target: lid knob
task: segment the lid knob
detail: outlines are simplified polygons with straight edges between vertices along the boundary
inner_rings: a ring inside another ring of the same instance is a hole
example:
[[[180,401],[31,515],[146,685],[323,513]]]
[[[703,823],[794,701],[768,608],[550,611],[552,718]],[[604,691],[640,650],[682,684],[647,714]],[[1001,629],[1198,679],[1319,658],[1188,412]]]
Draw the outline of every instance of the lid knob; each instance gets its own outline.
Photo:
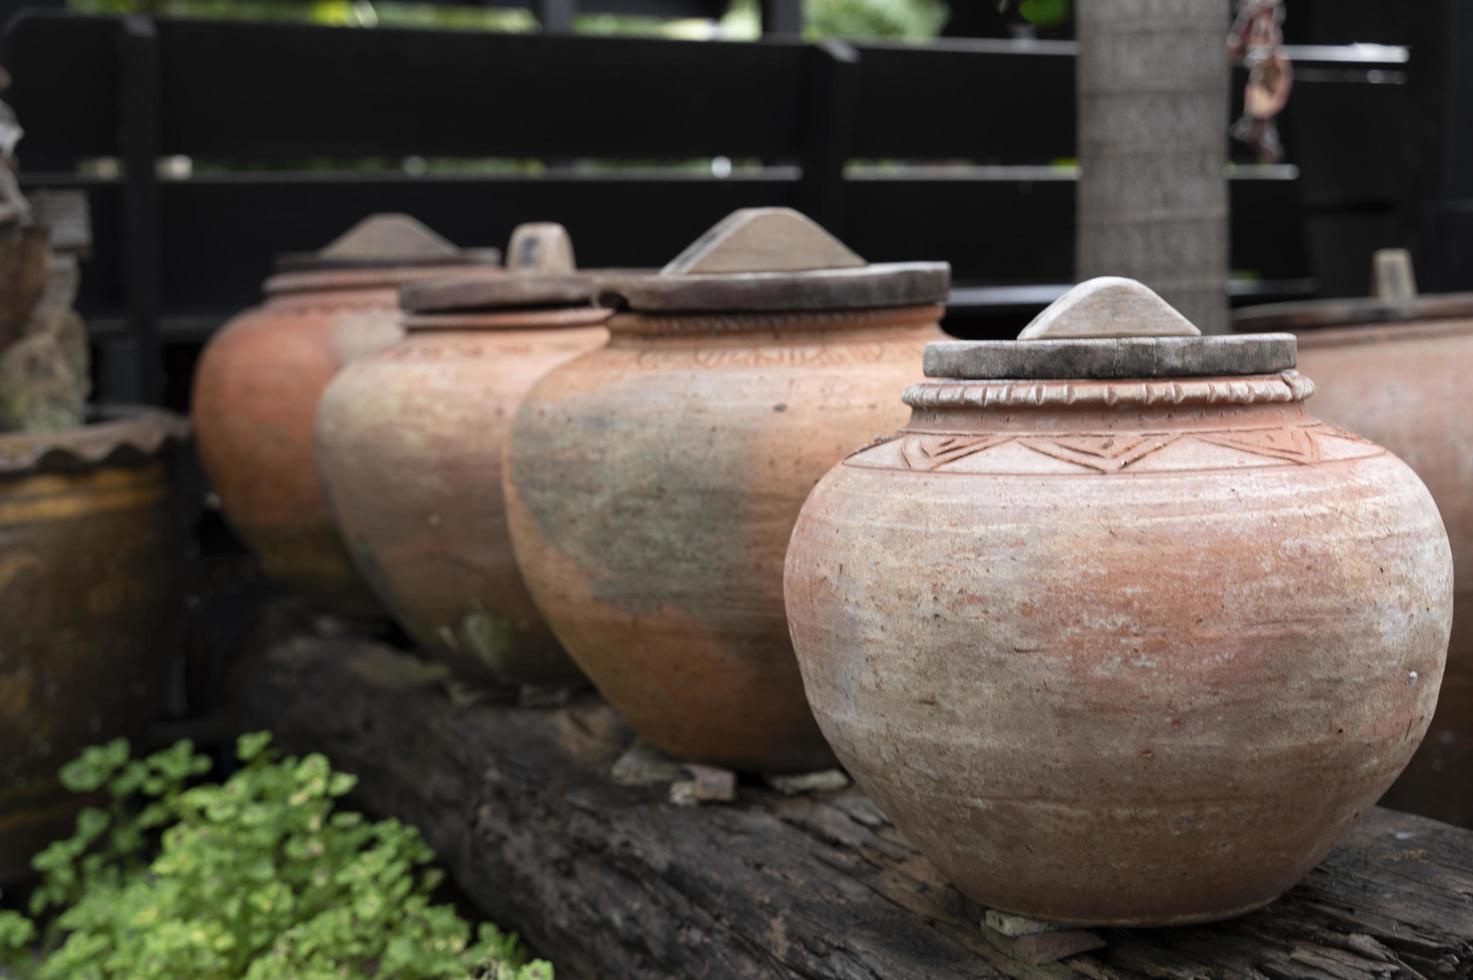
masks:
[[[374,214],[360,221],[317,253],[319,259],[351,264],[369,261],[404,260],[422,264],[425,260],[441,257],[454,260],[460,252],[452,243],[409,215],[398,213]]]
[[[1018,336],[1019,341],[1073,338],[1187,337],[1200,336],[1200,331],[1180,313],[1150,288],[1135,280],[1121,277],[1099,277],[1078,284],[1042,311]]]
[[[512,272],[550,274],[572,272],[576,267],[572,242],[567,230],[560,224],[552,222],[534,222],[517,225],[513,230],[507,251],[507,267]]]
[[[1390,302],[1414,300],[1418,294],[1411,255],[1408,250],[1399,248],[1379,249],[1373,253],[1373,271],[1375,298]]]
[[[778,207],[759,207],[736,210],[703,234],[664,267],[660,274],[665,276],[754,272],[790,272],[863,267],[866,261],[808,217],[790,208]]]

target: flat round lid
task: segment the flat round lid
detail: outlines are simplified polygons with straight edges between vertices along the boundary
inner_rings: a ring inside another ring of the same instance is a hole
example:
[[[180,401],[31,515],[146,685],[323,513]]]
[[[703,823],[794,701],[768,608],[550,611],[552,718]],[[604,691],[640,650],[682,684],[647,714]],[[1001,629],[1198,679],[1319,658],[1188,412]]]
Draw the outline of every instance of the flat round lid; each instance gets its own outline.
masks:
[[[1105,380],[1274,374],[1296,367],[1296,339],[1290,334],[1276,334],[1203,337],[1195,326],[1144,284],[1129,279],[1106,277],[1079,284],[1042,312],[1014,341],[940,341],[927,345],[923,370],[928,377],[970,380]]]
[[[1310,301],[1257,306],[1234,312],[1233,327],[1235,331],[1254,332],[1269,330],[1305,330],[1335,327],[1453,319],[1473,319],[1473,293],[1452,293],[1396,298],[1358,298]]]
[[[711,228],[654,276],[603,276],[596,283],[598,302],[606,306],[647,312],[757,312],[878,308],[940,303],[948,296],[951,268],[944,262],[868,263],[806,216],[789,208],[753,208],[736,211]]]
[[[426,266],[477,265],[498,265],[502,256],[497,248],[461,249],[409,215],[393,213],[384,213],[368,216],[322,249],[309,253],[289,253],[277,257],[275,265],[279,272],[298,272]]]
[[[495,278],[448,277],[404,286],[400,294],[401,308],[414,313],[471,312],[518,308],[592,305],[594,277],[592,271],[549,274],[512,272]]]

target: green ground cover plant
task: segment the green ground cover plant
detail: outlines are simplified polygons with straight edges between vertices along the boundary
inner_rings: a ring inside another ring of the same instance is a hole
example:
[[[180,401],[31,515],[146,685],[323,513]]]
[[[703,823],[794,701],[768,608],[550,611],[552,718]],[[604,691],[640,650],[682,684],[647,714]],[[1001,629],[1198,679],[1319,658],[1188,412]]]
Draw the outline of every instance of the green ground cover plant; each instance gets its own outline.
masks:
[[[211,765],[187,740],[146,758],[134,759],[125,739],[89,749],[61,770],[64,786],[105,801],[80,811],[74,835],[45,848],[32,863],[43,879],[30,898],[28,913],[0,909],[0,971],[26,980],[105,980],[140,977],[170,980],[400,978],[484,978],[488,980],[553,980],[548,963],[529,960],[517,937],[486,924],[474,929],[449,905],[431,903],[442,877],[418,831],[393,820],[372,821],[339,805],[356,778],[333,770],[323,755],[283,756],[272,748],[269,733],[253,733],[236,741],[241,768],[222,783],[198,783]]]

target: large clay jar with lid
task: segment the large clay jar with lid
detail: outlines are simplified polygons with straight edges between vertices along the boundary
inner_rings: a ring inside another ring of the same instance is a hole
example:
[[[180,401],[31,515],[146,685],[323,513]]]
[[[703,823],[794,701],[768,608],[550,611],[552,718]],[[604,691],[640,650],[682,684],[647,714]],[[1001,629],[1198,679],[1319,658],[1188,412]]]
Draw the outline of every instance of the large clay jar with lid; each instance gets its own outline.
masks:
[[[1473,293],[1399,298],[1343,300],[1261,307],[1239,312],[1234,321],[1239,330],[1290,330],[1298,336],[1302,369],[1317,381],[1315,408],[1319,416],[1376,440],[1406,461],[1427,485],[1439,507],[1451,541],[1455,571],[1453,631],[1441,696],[1428,735],[1408,768],[1381,803],[1473,829],[1473,384]]]
[[[609,310],[591,306],[591,280],[587,272],[546,275],[508,275],[495,279],[448,280],[404,289],[406,338],[343,369],[324,394],[317,418],[318,461],[331,505],[358,570],[387,607],[424,650],[474,679],[499,684],[572,682],[581,678],[540,617],[514,565],[501,490],[501,453],[516,407],[533,383],[551,368],[604,344]]]
[[[90,424],[52,433],[0,433],[0,884],[26,876],[31,857],[51,840],[68,835],[83,800],[60,786],[56,771],[87,747],[120,736],[137,737],[164,709],[171,650],[182,609],[180,524],[167,468],[172,448],[185,436],[185,420],[169,413],[141,408],[100,411]]]
[[[572,658],[646,741],[681,758],[740,768],[804,770],[833,764],[807,706],[787,635],[781,595],[782,558],[797,510],[817,479],[852,446],[892,430],[904,419],[893,392],[919,375],[924,343],[936,339],[949,270],[942,262],[870,266],[803,216],[783,208],[738,212],[719,224],[656,276],[607,280],[600,287],[605,302],[617,305],[608,345],[548,372],[523,400],[508,445],[504,480],[515,555],[540,609]]]
[[[1163,925],[1225,918],[1272,901],[1319,861],[1404,768],[1431,720],[1451,626],[1452,568],[1447,536],[1428,490],[1406,464],[1365,438],[1317,419],[1305,404],[1315,385],[1296,371],[1293,336],[1204,337],[1152,292],[1128,279],[1085,282],[1044,312],[1018,341],[935,343],[926,354],[926,379],[904,391],[911,421],[884,442],[857,450],[823,478],[802,509],[787,557],[785,591],[792,636],[810,704],[837,755],[904,834],[962,891],[987,906],[1042,919],[1097,925]]]
[[[461,251],[408,216],[387,214],[369,217],[319,252],[278,259],[279,272],[265,283],[266,302],[237,316],[210,340],[198,362],[192,397],[192,414],[201,462],[231,526],[258,556],[265,572],[327,611],[352,618],[380,618],[383,610],[354,570],[327,508],[314,459],[313,426],[319,398],[337,371],[348,362],[387,347],[401,337],[397,290],[406,283],[453,273],[499,275],[497,251]]]

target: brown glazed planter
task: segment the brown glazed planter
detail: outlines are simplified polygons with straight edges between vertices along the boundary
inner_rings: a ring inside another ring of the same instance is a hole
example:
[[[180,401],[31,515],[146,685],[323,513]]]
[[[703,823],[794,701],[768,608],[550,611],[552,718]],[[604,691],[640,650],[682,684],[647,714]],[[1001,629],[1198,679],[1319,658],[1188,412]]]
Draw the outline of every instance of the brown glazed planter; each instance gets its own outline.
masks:
[[[231,526],[258,556],[265,572],[327,611],[351,618],[381,618],[382,608],[356,574],[329,513],[315,465],[313,443],[314,417],[321,394],[342,365],[384,348],[401,338],[397,292],[403,284],[455,272],[500,275],[495,251],[460,251],[406,215],[377,215],[364,220],[325,249],[310,256],[285,256],[277,263],[282,272],[266,281],[266,302],[239,315],[211,338],[197,365],[191,410],[201,462]]]
[[[853,445],[892,430],[904,417],[892,393],[919,375],[923,345],[936,338],[949,269],[940,263],[869,266],[801,215],[782,209],[756,209],[726,218],[658,276],[606,282],[603,298],[623,308],[609,322],[609,345],[548,372],[524,399],[513,425],[503,477],[517,562],[553,632],[590,679],[646,740],[677,757],[740,768],[801,771],[833,764],[807,706],[787,635],[781,595],[782,557],[799,506],[818,478]]]
[[[165,457],[169,446],[184,436],[184,420],[158,410],[132,409],[103,414],[98,422],[62,432],[0,435],[0,704],[0,883],[26,877],[31,856],[52,840],[70,833],[79,801],[57,783],[56,771],[86,747],[119,736],[134,736],[162,710],[171,634],[180,608],[178,518],[172,506]]]
[[[1426,483],[1440,509],[1452,545],[1455,576],[1453,632],[1441,694],[1429,733],[1409,766],[1381,803],[1473,829],[1473,387],[1473,293],[1396,301],[1354,300],[1261,307],[1239,313],[1234,320],[1239,329],[1291,330],[1298,335],[1301,367],[1317,382],[1316,412],[1326,419],[1371,438],[1404,459]]]
[[[1131,280],[1105,279],[1076,286],[1023,333],[1028,340],[932,344],[924,380],[904,392],[913,416],[896,436],[855,452],[823,478],[803,508],[788,552],[785,583],[788,617],[810,704],[837,755],[899,828],[961,890],[984,905],[1041,919],[1096,925],[1164,925],[1226,918],[1272,901],[1318,862],[1403,769],[1426,730],[1437,698],[1451,621],[1452,571],[1448,541],[1431,495],[1407,465],[1364,438],[1317,420],[1304,406],[1314,383],[1295,372],[1293,336],[1203,337],[1155,294]]]
[[[358,570],[385,605],[424,650],[473,679],[500,684],[574,682],[582,678],[542,621],[513,561],[501,489],[501,455],[515,408],[535,381],[553,367],[604,344],[609,310],[590,306],[592,281],[585,273],[554,276],[507,275],[494,280],[454,280],[405,288],[407,338],[342,370],[324,394],[317,418],[318,462],[332,508]]]

